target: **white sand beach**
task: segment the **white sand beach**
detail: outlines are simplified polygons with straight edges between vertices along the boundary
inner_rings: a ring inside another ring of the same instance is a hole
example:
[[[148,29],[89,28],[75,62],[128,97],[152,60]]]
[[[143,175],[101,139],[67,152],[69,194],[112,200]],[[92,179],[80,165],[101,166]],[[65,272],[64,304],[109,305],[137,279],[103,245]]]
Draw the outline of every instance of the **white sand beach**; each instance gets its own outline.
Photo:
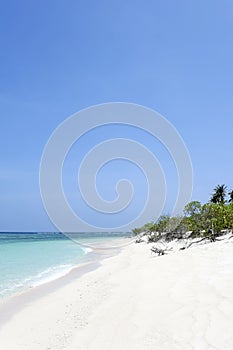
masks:
[[[0,345],[3,350],[57,350],[62,349],[77,350],[115,350],[186,349],[204,349],[233,349],[233,243],[229,240],[194,247],[184,251],[172,252],[167,255],[158,257],[151,254],[149,244],[133,244],[126,247],[117,255],[102,261],[100,267],[81,276],[57,288],[51,288],[48,292],[33,299],[29,297],[30,291],[24,294],[26,304],[8,319],[2,322],[0,333]]]

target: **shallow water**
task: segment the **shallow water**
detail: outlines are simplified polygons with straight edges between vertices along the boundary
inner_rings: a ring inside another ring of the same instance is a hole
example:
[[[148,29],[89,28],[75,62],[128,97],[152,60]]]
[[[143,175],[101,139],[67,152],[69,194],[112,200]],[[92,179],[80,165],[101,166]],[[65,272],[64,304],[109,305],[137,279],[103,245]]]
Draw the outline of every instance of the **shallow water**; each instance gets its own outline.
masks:
[[[81,245],[97,245],[115,240],[121,237],[127,237],[128,233],[80,233],[73,236],[78,243],[59,233],[0,233],[0,297],[8,296],[31,287],[50,281],[68,273],[73,267],[91,258],[91,249]]]

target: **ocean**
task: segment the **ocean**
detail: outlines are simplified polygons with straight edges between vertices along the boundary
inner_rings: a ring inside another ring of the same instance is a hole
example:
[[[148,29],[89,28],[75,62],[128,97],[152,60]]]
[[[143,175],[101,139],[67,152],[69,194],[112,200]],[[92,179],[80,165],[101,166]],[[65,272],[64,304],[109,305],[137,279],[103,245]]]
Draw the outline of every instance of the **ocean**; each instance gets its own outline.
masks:
[[[113,245],[119,238],[128,237],[130,233],[79,233],[72,236],[78,243],[64,235],[60,233],[0,233],[0,298],[12,295],[30,288],[47,282],[67,274],[73,267],[90,259],[91,257],[92,246],[100,247],[104,244],[108,244]]]

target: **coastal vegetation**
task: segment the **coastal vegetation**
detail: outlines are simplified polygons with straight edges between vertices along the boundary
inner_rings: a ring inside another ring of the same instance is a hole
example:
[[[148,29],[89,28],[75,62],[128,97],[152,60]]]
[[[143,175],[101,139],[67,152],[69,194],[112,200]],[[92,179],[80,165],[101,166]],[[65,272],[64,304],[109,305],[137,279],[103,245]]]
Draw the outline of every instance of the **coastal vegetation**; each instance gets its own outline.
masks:
[[[198,201],[193,201],[187,204],[184,209],[183,215],[174,217],[167,215],[163,215],[155,222],[150,222],[139,228],[136,228],[132,230],[135,235],[142,233],[148,234],[148,242],[157,242],[163,237],[167,242],[174,239],[191,238],[204,238],[213,241],[218,237],[229,231],[233,231],[233,190],[228,191],[227,186],[225,185],[219,185],[215,187],[208,203],[202,204]]]

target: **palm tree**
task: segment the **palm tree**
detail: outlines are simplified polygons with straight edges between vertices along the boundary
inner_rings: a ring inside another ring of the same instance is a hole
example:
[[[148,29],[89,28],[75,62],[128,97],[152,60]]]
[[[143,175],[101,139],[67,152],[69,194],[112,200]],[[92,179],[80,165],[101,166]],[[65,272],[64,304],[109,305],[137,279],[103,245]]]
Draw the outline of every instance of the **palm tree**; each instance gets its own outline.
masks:
[[[229,203],[233,203],[233,190],[232,190],[228,193],[230,197],[229,202]]]
[[[223,184],[224,185],[218,185],[214,188],[214,192],[211,197],[210,202],[217,204],[216,203],[224,204],[225,203],[225,199],[226,195],[227,186]]]

